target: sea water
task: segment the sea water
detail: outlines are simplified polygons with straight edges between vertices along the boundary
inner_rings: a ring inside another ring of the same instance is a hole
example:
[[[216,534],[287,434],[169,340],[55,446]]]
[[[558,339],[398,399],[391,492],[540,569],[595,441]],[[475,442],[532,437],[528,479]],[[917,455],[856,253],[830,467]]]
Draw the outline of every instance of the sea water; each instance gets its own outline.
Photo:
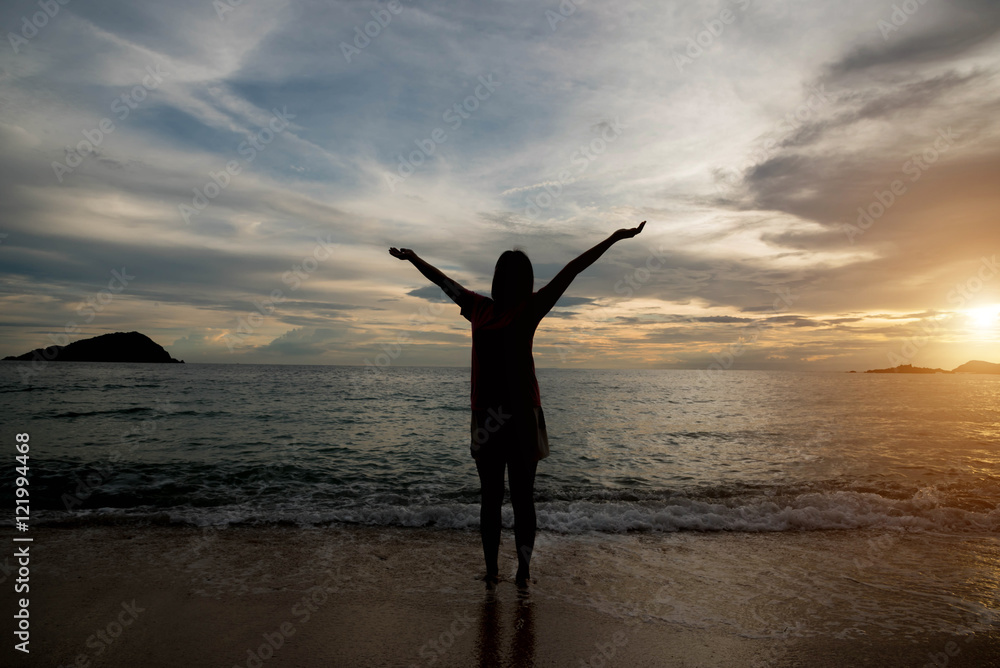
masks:
[[[759,371],[607,370],[538,369],[552,454],[537,467],[536,496],[539,529],[560,532],[778,531],[891,528],[931,532],[996,532],[1000,525],[1000,375],[883,375]],[[16,362],[0,364],[0,404],[6,433],[30,432],[32,505],[35,522],[139,520],[198,525],[277,523],[318,526],[334,523],[455,528],[478,527],[478,478],[469,451],[469,370],[460,368],[385,368],[377,377],[356,366],[55,364],[23,381]],[[12,480],[0,481],[4,497],[12,495]],[[513,521],[507,505],[504,523]]]

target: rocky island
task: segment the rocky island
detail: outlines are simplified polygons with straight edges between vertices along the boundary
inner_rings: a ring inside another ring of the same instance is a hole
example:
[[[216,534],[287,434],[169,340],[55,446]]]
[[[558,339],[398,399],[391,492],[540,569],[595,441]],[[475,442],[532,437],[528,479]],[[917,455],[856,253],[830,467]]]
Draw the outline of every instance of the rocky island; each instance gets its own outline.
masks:
[[[922,374],[927,374],[940,373],[949,374],[954,372],[938,368],[915,367],[909,364],[905,364],[892,368],[866,370],[865,373],[899,373]]]
[[[22,355],[5,357],[2,361],[105,362],[134,363],[183,363],[183,361],[172,358],[164,348],[142,333],[134,332],[115,332],[73,342],[65,346],[56,345],[35,349]]]
[[[995,374],[1000,373],[1000,363],[993,363],[976,360],[970,361],[957,367],[952,371],[955,373],[982,373]]]
[[[952,370],[946,370],[939,368],[935,368],[915,367],[909,364],[900,365],[892,368],[867,370],[865,373],[893,373],[926,374],[940,373],[947,374],[962,373],[995,374],[1000,373],[1000,364],[974,360],[961,365]]]

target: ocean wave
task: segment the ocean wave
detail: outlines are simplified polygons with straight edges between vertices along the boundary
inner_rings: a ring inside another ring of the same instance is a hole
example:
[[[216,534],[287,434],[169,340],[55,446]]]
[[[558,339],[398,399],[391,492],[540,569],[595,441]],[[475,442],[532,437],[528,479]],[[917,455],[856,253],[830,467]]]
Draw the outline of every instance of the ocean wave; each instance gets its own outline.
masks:
[[[126,408],[85,411],[64,411],[44,416],[48,419],[67,419],[84,417],[107,416],[122,416],[146,414],[160,417],[169,416],[173,418],[185,416],[193,416],[201,418],[214,418],[228,416],[232,414],[225,411],[201,411],[188,409],[184,410],[167,410],[158,406],[134,406]]]
[[[979,510],[947,505],[936,488],[923,488],[904,498],[893,498],[870,492],[842,491],[812,492],[778,498],[762,495],[731,497],[724,500],[676,495],[659,501],[639,501],[609,498],[584,498],[536,503],[537,523],[540,530],[569,534],[643,532],[764,532],[871,529],[901,529],[920,532],[1000,532],[1000,506]],[[36,512],[34,519],[37,524],[66,525],[134,523],[170,524],[192,526],[228,526],[270,524],[313,526],[344,524],[455,529],[473,529],[479,526],[479,504],[470,495],[446,501],[432,496],[409,501],[400,495],[382,493],[363,498],[318,500],[313,494],[264,504],[252,502],[205,506],[181,505],[165,508],[150,506],[85,509],[68,512],[50,510]],[[514,518],[509,504],[503,510],[505,527],[512,527]]]
[[[132,407],[104,410],[82,411],[66,411],[49,415],[48,417],[52,419],[58,419],[86,417],[105,415],[127,415],[156,412],[153,408],[142,406],[136,406]]]

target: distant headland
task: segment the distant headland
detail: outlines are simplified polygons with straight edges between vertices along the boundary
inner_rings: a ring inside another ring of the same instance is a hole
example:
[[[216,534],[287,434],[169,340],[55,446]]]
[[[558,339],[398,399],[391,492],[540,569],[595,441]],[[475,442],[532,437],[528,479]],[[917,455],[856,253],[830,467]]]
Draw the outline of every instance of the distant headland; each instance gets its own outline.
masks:
[[[183,361],[172,358],[164,348],[143,334],[134,331],[110,333],[76,341],[64,346],[56,345],[35,349],[22,355],[5,357],[2,361],[105,362],[134,363],[183,363]]]
[[[941,373],[946,374],[965,373],[988,374],[1000,374],[1000,364],[987,362],[978,360],[974,360],[961,365],[950,371],[939,368],[935,368],[915,367],[909,364],[900,365],[893,368],[867,370],[865,373],[896,373],[919,374],[928,374]]]

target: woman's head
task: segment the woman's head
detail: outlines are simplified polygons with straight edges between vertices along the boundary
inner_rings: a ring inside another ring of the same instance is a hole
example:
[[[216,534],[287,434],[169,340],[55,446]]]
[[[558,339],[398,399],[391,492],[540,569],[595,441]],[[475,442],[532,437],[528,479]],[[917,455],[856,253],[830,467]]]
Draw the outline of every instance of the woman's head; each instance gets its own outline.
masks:
[[[530,297],[533,291],[533,270],[530,260],[522,250],[508,250],[501,254],[496,264],[492,286],[492,298],[500,307],[513,306]]]

